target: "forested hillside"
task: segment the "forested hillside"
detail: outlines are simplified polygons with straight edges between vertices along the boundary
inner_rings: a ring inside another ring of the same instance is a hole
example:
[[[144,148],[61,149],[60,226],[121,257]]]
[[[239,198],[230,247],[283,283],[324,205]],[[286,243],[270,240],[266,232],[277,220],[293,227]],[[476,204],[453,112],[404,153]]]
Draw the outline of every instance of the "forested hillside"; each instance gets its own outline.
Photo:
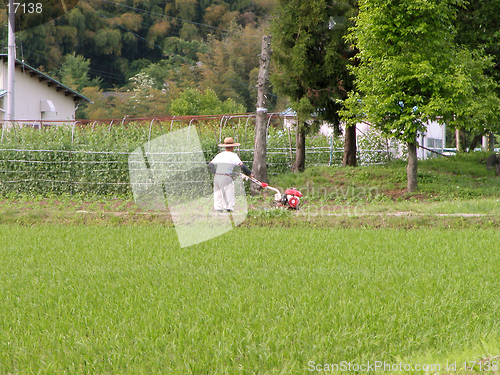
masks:
[[[126,115],[134,117],[171,114],[170,104],[189,88],[196,99],[213,103],[214,92],[221,107],[236,111],[254,111],[256,95],[255,87],[258,71],[258,57],[261,39],[277,0],[82,0],[64,16],[43,25],[16,33],[17,57],[32,66],[45,72],[94,101],[93,105],[80,108],[78,115],[82,118],[119,118]],[[2,50],[7,51],[6,7],[2,6],[1,16],[3,21]]]

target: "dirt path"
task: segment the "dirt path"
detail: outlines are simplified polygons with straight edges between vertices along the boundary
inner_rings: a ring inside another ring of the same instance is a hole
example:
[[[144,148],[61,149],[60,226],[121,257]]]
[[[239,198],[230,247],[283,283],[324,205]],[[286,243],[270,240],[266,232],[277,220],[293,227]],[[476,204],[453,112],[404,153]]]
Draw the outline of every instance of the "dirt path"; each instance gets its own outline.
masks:
[[[369,206],[340,206],[324,206],[319,210],[309,210],[289,211],[278,209],[255,208],[250,210],[246,218],[240,226],[246,227],[259,226],[304,226],[313,228],[322,227],[377,227],[400,228],[435,227],[463,227],[476,226],[482,228],[498,228],[500,224],[500,215],[484,213],[424,213],[409,211],[369,212],[374,208]],[[26,201],[5,200],[0,202],[0,224],[37,225],[50,224],[71,225],[161,225],[169,227],[174,226],[169,211],[143,211],[131,201],[112,200],[105,202],[63,202],[54,200]]]

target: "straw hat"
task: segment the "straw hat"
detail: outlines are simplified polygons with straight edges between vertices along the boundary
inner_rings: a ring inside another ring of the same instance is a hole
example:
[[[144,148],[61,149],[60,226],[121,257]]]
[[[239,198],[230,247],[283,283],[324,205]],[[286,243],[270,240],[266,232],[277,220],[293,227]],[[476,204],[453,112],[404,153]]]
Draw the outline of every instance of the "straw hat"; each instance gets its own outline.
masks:
[[[240,143],[235,143],[232,137],[227,137],[224,139],[224,143],[217,145],[220,147],[233,147],[240,146]]]

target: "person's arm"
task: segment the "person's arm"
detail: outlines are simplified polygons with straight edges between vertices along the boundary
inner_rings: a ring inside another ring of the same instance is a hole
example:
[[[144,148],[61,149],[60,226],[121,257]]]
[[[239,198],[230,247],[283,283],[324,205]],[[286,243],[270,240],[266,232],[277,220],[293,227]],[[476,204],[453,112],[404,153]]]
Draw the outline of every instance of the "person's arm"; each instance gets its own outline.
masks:
[[[217,169],[216,165],[211,162],[209,162],[208,165],[209,171],[213,174],[217,173],[216,172],[216,168]]]
[[[252,174],[251,170],[243,163],[242,163],[239,165],[243,173],[248,176],[251,176]]]

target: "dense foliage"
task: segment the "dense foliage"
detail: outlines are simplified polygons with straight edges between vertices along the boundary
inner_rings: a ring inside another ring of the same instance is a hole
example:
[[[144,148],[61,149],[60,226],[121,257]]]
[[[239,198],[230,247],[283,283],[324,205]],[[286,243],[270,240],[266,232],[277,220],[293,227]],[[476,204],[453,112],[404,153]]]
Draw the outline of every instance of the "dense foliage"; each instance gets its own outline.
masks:
[[[350,20],[357,12],[356,0],[335,1],[332,6],[329,1],[321,0],[285,0],[280,2],[276,16],[272,23],[274,60],[278,70],[272,77],[272,82],[278,92],[290,98],[290,103],[301,118],[308,119],[314,113],[323,119],[338,126],[338,110],[340,106],[336,99],[343,99],[352,88],[352,78],[347,68],[350,63],[349,58],[355,55],[351,45],[343,39],[350,24]]]
[[[187,122],[174,121],[159,123],[155,121],[150,128],[150,123],[128,123],[124,126],[120,125],[102,125],[71,128],[70,126],[52,127],[41,130],[27,128],[5,131],[0,144],[0,193],[55,194],[66,193],[70,194],[125,195],[130,194],[130,180],[128,159],[131,152],[169,131],[178,129],[188,126]],[[211,160],[220,150],[217,145],[221,140],[221,123],[224,128],[223,133],[231,136],[241,144],[238,151],[242,160],[251,168],[253,159],[254,119],[237,118],[224,121],[217,119],[203,121],[195,121],[190,125],[197,130],[206,160]],[[286,172],[290,170],[295,148],[291,141],[295,136],[295,129],[290,130],[276,121],[269,129],[267,140],[268,146],[268,156],[267,161],[270,174],[274,175]],[[319,165],[340,165],[342,158],[342,138],[333,136],[318,135],[307,138],[308,156],[308,166]],[[361,146],[366,152],[360,152],[360,160],[367,164],[377,163],[387,161],[388,155],[383,138],[374,137],[362,141]]]
[[[48,73],[68,86],[82,93],[95,102],[89,107],[81,106],[77,115],[81,118],[119,118],[125,116],[156,116],[169,113],[169,104],[186,88],[196,88],[203,92],[211,88],[223,102],[230,98],[249,111],[254,109],[256,93],[255,87],[258,68],[257,54],[260,50],[260,40],[269,15],[274,7],[274,1],[214,1],[142,0],[138,1],[120,0],[82,0],[63,17],[20,32],[17,37],[18,57],[30,65]],[[0,1],[0,19],[6,24],[5,1]],[[2,41],[3,46],[8,45],[5,32]]]
[[[311,131],[311,123],[307,121],[312,116],[330,123],[338,130],[340,124],[338,112],[342,107],[340,99],[345,99],[352,86],[352,77],[347,68],[350,63],[350,58],[355,54],[350,43],[346,43],[344,38],[351,19],[357,12],[357,0],[347,0],[331,2],[324,0],[282,0],[279,4],[271,26],[274,52],[273,62],[276,66],[276,72],[272,75],[271,80],[276,91],[289,99],[290,105],[296,112],[300,120],[296,143],[298,149],[294,166],[294,171],[304,171],[306,158],[305,143],[306,134]]]
[[[408,166],[408,191],[416,190],[416,154],[415,150],[417,133],[424,131],[426,121],[445,121],[450,125],[458,127],[482,127],[498,118],[499,101],[494,91],[497,84],[484,72],[492,66],[490,59],[482,54],[480,50],[472,50],[456,42],[457,31],[454,27],[458,7],[467,5],[464,1],[360,0],[360,11],[350,37],[360,51],[357,57],[361,63],[351,69],[355,75],[358,92],[352,94],[346,103],[349,110],[345,114],[346,120],[366,119],[389,135],[407,143],[409,151]]]

